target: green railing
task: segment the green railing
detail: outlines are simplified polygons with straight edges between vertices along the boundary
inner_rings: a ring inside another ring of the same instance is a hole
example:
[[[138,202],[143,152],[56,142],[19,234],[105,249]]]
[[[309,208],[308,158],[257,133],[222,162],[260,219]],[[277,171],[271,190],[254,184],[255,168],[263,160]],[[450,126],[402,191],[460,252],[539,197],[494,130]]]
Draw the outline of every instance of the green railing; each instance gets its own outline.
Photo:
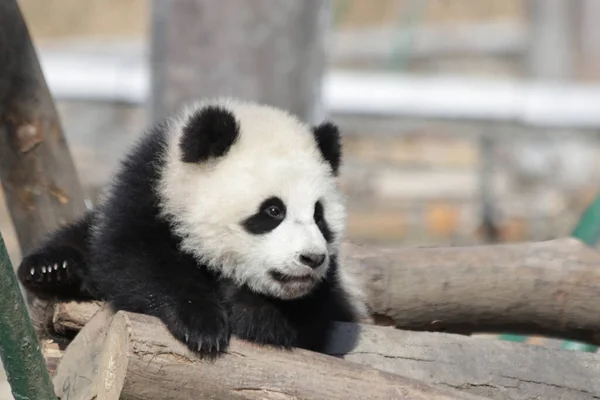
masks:
[[[3,238],[0,232],[0,273],[2,277],[0,281],[0,354],[13,395],[16,400],[56,400],[51,379],[49,374],[22,294],[5,246]]]

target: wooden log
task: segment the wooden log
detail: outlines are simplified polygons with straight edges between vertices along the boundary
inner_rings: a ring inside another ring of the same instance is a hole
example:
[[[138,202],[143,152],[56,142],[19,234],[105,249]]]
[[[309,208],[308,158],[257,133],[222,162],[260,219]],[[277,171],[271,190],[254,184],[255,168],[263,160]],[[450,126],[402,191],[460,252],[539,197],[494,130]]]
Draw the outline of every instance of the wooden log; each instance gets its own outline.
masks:
[[[600,397],[600,355],[587,353],[548,349],[544,347],[524,344],[474,338],[451,334],[403,331],[389,327],[338,323],[326,350],[327,354],[350,361],[438,386],[456,388],[469,393],[495,399],[524,400],[534,398],[550,398],[591,400]],[[62,316],[59,321],[83,320],[82,315],[100,309],[97,305],[93,308],[75,302],[57,306]],[[48,346],[46,356],[53,369],[61,357],[55,346]],[[69,347],[69,353],[81,354],[85,352],[94,354],[102,351],[101,346],[90,349]],[[93,345],[88,332],[85,342],[88,346]],[[95,325],[100,328],[108,326],[106,321]],[[262,348],[266,352],[271,352],[269,348]],[[80,341],[71,346],[79,346]],[[68,316],[71,311],[75,316]]]
[[[456,388],[474,394],[498,400],[506,399],[515,400],[544,399],[594,400],[600,398],[600,355],[588,353],[549,349],[541,346],[478,338],[472,338],[460,335],[432,332],[414,332],[379,326],[345,324],[339,323],[334,332],[326,353],[351,361],[439,386]],[[353,343],[350,338],[356,337],[355,329],[360,329],[358,340]]]
[[[61,335],[67,335],[75,334],[81,330],[83,326],[89,322],[96,313],[103,307],[103,303],[99,301],[92,302],[75,302],[57,303],[54,308],[54,312],[52,316],[52,325],[54,333]]]
[[[452,389],[438,388],[404,377],[328,356],[298,349],[292,351],[280,350],[256,345],[233,338],[227,353],[214,362],[201,360],[170,334],[159,320],[153,317],[121,311],[113,315],[108,308],[103,308],[84,328],[67,349],[54,379],[57,396],[74,400],[103,399],[121,399],[130,400],[206,398],[231,399],[289,399],[293,398],[312,399],[428,399],[432,400],[451,399],[484,399],[478,396]]]
[[[510,332],[550,336],[599,343],[600,321],[600,258],[600,254],[572,237],[542,242],[462,247],[401,249],[362,246],[346,243],[343,252],[342,264],[365,290],[368,303],[376,321],[389,320],[390,324],[402,329],[464,333],[477,332]]]

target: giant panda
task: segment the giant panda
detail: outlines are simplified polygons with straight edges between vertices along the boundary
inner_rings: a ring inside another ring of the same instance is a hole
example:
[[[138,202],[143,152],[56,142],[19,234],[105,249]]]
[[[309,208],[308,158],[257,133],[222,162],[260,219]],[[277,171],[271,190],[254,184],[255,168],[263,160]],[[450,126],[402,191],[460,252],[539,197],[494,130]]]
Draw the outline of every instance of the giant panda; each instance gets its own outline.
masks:
[[[345,204],[338,182],[342,154],[339,130],[331,121],[312,127],[282,109],[230,98],[218,98],[192,103],[145,133],[123,159],[115,176],[99,204],[78,220],[51,233],[40,246],[23,258],[17,273],[24,287],[38,297],[80,301],[96,299],[105,301],[114,308],[158,317],[174,337],[202,356],[216,357],[227,348],[231,335],[260,344],[289,349],[297,347],[320,352],[327,340],[332,321],[355,321],[366,314],[361,295],[338,264],[340,244],[345,226]]]

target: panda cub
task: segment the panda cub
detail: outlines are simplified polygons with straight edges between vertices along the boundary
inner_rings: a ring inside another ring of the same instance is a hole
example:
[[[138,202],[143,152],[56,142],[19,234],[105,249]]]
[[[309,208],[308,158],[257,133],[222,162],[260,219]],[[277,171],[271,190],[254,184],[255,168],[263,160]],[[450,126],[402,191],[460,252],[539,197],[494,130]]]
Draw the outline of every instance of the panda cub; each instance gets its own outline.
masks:
[[[175,337],[200,355],[214,357],[226,349],[231,335],[257,343],[289,348],[296,347],[319,351],[325,343],[332,321],[356,321],[365,311],[351,284],[338,266],[338,252],[345,221],[345,207],[337,181],[341,159],[340,135],[337,127],[329,121],[311,128],[286,112],[269,106],[230,99],[217,99],[193,104],[146,133],[123,160],[111,185],[97,207],[72,224],[56,230],[35,250],[25,257],[18,269],[19,278],[25,288],[39,297],[81,301],[96,299],[107,301],[113,308],[158,317]]]

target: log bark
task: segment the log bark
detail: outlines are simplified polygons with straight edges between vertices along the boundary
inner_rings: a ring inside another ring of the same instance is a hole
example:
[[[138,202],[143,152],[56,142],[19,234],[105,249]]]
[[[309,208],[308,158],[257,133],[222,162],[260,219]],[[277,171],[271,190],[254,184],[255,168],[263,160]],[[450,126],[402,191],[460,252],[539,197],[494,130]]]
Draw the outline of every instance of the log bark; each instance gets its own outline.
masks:
[[[6,199],[7,207],[13,221],[19,242],[21,254],[25,254],[33,248],[47,232],[73,220],[85,211],[84,196],[51,96],[45,81],[25,23],[20,13],[16,0],[0,1],[0,178]]]
[[[599,343],[600,317],[600,255],[597,251],[584,245],[576,239],[567,238],[542,242],[462,247],[404,249],[370,247],[346,243],[341,263],[365,290],[368,304],[375,319],[381,324],[386,320],[400,329],[462,333],[483,332],[509,332],[549,336]]]
[[[170,334],[159,320],[153,317],[120,311],[114,315],[105,307],[85,326],[66,351],[54,379],[57,396],[71,400],[98,399],[114,400],[207,398],[248,399],[379,399],[473,399],[484,398],[453,389],[439,388],[363,365],[299,349],[288,351],[262,347],[233,338],[227,353],[215,361],[200,360]]]
[[[390,327],[346,324],[339,323],[333,334],[333,338],[327,350],[328,354],[388,372],[401,375],[440,387],[449,387],[493,399],[527,400],[534,399],[589,400],[600,399],[600,355],[589,353],[550,349],[540,346],[502,341],[468,337],[460,335],[432,332],[420,332],[404,331]],[[357,329],[361,331],[357,342],[353,343],[348,338],[357,336],[352,332]]]

